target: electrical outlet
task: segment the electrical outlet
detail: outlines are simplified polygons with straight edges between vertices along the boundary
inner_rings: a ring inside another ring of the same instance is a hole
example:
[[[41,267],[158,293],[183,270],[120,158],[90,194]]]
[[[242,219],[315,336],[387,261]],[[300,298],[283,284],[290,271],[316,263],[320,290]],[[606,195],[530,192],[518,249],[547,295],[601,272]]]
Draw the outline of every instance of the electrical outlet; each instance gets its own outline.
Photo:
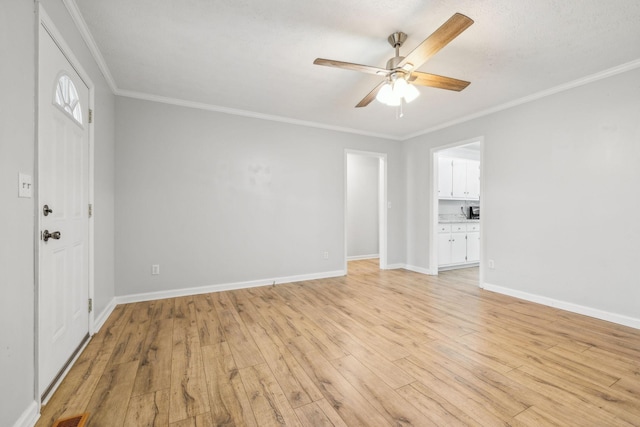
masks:
[[[329,253],[328,251],[324,251],[322,254],[323,259],[325,259],[325,260],[329,258]]]
[[[152,265],[151,274],[154,275],[159,275],[160,273],[160,266],[156,264],[157,265]]]
[[[488,261],[488,265],[489,269],[494,269],[495,267],[495,263],[493,259],[489,259]]]

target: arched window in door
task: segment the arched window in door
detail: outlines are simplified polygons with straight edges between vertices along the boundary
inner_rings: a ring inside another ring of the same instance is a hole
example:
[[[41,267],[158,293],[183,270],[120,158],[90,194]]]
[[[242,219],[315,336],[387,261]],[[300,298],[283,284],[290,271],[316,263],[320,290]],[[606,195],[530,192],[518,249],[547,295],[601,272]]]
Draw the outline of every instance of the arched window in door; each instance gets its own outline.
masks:
[[[54,103],[56,105],[78,124],[81,126],[83,125],[82,110],[77,90],[73,82],[68,75],[62,74],[58,79],[55,92]]]

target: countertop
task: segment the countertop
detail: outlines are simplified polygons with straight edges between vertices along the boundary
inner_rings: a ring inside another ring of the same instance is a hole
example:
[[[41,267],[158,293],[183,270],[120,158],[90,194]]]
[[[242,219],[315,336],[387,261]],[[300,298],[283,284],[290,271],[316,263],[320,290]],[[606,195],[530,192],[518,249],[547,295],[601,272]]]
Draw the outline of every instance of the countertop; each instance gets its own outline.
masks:
[[[452,215],[444,214],[439,216],[438,223],[444,224],[453,223],[479,223],[479,219],[467,219],[465,216],[461,215]]]

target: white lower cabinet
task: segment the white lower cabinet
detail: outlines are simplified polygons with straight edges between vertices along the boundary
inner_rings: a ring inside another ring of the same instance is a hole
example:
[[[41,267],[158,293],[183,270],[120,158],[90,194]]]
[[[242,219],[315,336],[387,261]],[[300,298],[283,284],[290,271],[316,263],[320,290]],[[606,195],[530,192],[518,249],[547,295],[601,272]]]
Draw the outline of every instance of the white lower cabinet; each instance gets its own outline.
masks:
[[[438,262],[439,266],[444,265],[451,264],[452,255],[451,254],[451,232],[446,233],[440,232],[438,235]]]
[[[467,255],[467,262],[479,262],[480,258],[480,232],[467,232],[467,241],[466,245]]]
[[[455,223],[453,224],[439,224],[438,229],[438,266],[455,266],[479,262],[480,242],[479,224],[475,223]]]

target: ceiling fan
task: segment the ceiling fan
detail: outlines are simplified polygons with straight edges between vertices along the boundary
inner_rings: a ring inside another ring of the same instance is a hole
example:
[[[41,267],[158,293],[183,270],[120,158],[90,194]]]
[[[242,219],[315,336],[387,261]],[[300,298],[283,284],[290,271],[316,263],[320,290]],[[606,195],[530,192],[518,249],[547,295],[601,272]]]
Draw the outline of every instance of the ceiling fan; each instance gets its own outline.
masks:
[[[384,80],[379,84],[356,105],[356,107],[365,107],[375,98],[388,105],[402,105],[402,102],[409,102],[420,94],[413,85],[420,85],[456,91],[460,91],[468,86],[470,82],[449,77],[416,71],[414,71],[475,22],[461,13],[456,13],[405,57],[399,56],[399,49],[407,38],[406,34],[402,32],[395,32],[388,37],[388,42],[395,50],[395,56],[387,61],[386,68],[371,66],[320,58],[315,59],[314,64],[340,68],[383,76]]]

